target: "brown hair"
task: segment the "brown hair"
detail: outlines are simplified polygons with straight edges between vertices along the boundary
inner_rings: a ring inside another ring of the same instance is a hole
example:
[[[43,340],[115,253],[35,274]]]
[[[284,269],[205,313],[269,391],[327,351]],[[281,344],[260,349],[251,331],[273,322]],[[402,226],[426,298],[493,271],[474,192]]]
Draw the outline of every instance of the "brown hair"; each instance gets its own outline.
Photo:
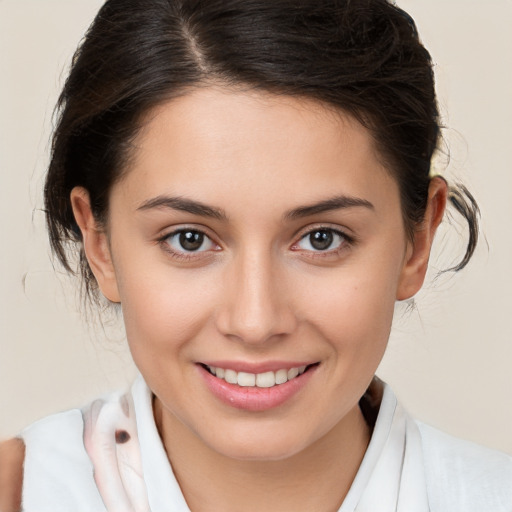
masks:
[[[100,10],[75,55],[70,73],[58,102],[59,116],[53,140],[51,160],[45,185],[45,201],[50,240],[54,252],[68,270],[72,270],[67,250],[68,244],[78,244],[80,255],[79,268],[88,291],[96,291],[96,283],[84,255],[80,232],[74,220],[69,197],[72,187],[83,186],[89,191],[94,216],[101,222],[107,218],[110,187],[121,177],[130,150],[130,143],[140,127],[142,116],[156,105],[212,81],[280,94],[307,97],[332,105],[352,115],[370,130],[380,153],[399,186],[405,225],[410,235],[422,220],[427,203],[431,159],[439,141],[440,129],[431,58],[419,39],[415,24],[407,13],[385,0],[108,0]],[[450,188],[450,197],[457,211],[466,219],[469,229],[469,240],[464,258],[452,270],[459,270],[467,264],[474,251],[478,235],[478,207],[466,188]]]

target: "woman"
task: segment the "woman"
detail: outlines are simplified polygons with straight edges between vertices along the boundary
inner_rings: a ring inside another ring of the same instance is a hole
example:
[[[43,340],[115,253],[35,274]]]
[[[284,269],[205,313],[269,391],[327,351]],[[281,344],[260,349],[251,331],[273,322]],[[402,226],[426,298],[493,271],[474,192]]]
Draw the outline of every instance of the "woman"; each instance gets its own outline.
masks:
[[[423,283],[432,242],[449,198],[469,222],[469,246],[456,271],[468,263],[476,243],[476,204],[464,189],[449,188],[445,180],[430,173],[432,155],[438,145],[439,129],[430,57],[419,41],[414,24],[406,13],[382,0],[312,2],[213,1],[109,1],[102,8],[77,54],[60,101],[61,112],[44,193],[52,248],[66,268],[72,270],[68,244],[80,251],[79,267],[88,293],[122,305],[129,347],[142,376],[129,393],[94,402],[89,407],[44,419],[23,432],[23,439],[5,450],[12,476],[10,506],[23,494],[23,510],[497,510],[511,510],[511,458],[455,440],[410,418],[397,403],[391,390],[373,377],[388,341],[395,301],[412,298]]]

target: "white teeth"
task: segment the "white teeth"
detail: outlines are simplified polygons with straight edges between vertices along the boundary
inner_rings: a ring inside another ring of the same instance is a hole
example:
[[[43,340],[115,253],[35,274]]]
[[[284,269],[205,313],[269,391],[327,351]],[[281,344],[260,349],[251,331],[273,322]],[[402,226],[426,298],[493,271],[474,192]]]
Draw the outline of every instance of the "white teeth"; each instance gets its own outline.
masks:
[[[237,372],[233,370],[210,366],[208,365],[209,372],[217,377],[222,379],[231,384],[237,384],[242,387],[251,387],[268,388],[285,383],[290,380],[304,373],[307,366],[296,367],[288,369],[281,369],[275,372],[271,371],[256,374],[245,372]]]
[[[226,381],[227,382],[231,384],[237,384],[237,372],[236,372],[233,370],[226,369],[224,378]]]
[[[239,386],[246,387],[254,387],[256,383],[256,375],[254,374],[243,372],[238,372],[237,377],[237,382]]]
[[[288,380],[290,380],[298,376],[299,372],[299,369],[297,368],[292,368],[288,370],[287,374]]]
[[[275,377],[275,373],[271,371],[263,373],[261,373],[256,375],[256,386],[262,388],[267,388],[272,387],[275,385],[276,381]]]
[[[275,383],[278,384],[282,384],[288,381],[288,371],[285,369],[281,369],[283,370],[278,370],[275,375]]]

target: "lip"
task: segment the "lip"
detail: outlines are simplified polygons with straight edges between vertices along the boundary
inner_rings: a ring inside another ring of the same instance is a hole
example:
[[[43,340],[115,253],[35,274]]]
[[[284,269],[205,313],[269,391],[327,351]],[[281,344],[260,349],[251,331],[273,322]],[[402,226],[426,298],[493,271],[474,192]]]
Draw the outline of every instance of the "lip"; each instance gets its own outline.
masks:
[[[197,364],[197,368],[209,391],[218,399],[225,404],[234,408],[254,412],[266,411],[283,405],[303,389],[308,383],[319,365],[313,365],[304,373],[283,384],[277,385],[270,388],[242,387],[235,384],[230,384],[224,380],[213,376],[202,364],[252,373],[262,373],[266,371],[276,371],[280,369],[296,367],[296,363],[271,362],[259,365],[240,363],[215,361],[217,362]]]
[[[298,368],[302,366],[309,366],[315,364],[317,361],[271,361],[256,363],[252,363],[239,361],[219,360],[213,361],[201,361],[200,364],[213,367],[233,370],[237,372],[260,373],[271,371],[275,372],[281,369],[285,369],[288,370],[292,368]]]

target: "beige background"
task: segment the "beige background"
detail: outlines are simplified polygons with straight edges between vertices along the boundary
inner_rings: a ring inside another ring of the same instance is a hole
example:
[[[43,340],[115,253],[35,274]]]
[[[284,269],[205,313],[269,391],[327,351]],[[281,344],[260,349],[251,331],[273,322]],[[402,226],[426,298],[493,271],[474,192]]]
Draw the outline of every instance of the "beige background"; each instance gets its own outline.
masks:
[[[451,154],[448,176],[461,177],[479,199],[483,215],[483,228],[488,244],[482,243],[471,266],[459,276],[430,282],[417,298],[417,310],[407,314],[403,305],[398,306],[390,347],[379,372],[415,415],[449,432],[512,453],[512,141],[510,125],[512,121],[512,2],[508,0],[404,0],[397,2],[415,17],[423,39],[437,63],[438,90]],[[126,386],[135,375],[124,347],[121,330],[112,325],[103,330],[86,327],[79,314],[74,283],[52,268],[45,236],[41,191],[52,123],[52,109],[75,46],[102,2],[98,0],[0,0],[0,438],[12,434],[41,416],[83,403],[105,390]],[[433,263],[440,267],[449,265],[458,254],[460,226],[446,228],[437,242]]]

